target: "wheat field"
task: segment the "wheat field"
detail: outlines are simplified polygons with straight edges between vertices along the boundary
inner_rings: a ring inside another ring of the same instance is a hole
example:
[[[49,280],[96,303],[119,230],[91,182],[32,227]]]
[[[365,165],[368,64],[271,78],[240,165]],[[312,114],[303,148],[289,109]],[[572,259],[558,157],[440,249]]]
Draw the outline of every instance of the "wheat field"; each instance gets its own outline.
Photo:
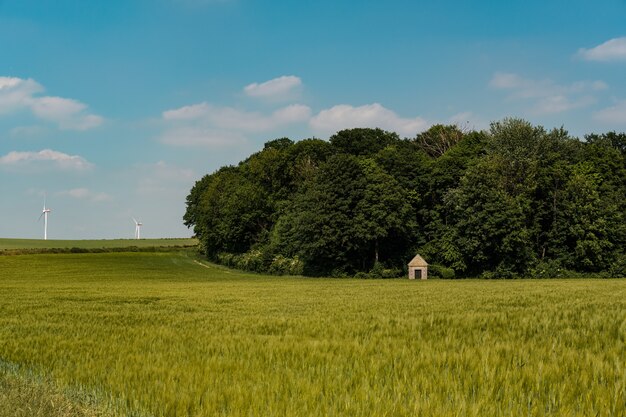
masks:
[[[15,410],[34,410],[40,404],[57,403],[55,410],[29,415],[82,416],[582,416],[626,416],[626,280],[590,280],[444,281],[321,279],[245,274],[198,261],[191,251],[162,253],[112,253],[44,254],[0,257],[0,389],[0,415],[18,415]],[[27,400],[17,394],[30,388]]]

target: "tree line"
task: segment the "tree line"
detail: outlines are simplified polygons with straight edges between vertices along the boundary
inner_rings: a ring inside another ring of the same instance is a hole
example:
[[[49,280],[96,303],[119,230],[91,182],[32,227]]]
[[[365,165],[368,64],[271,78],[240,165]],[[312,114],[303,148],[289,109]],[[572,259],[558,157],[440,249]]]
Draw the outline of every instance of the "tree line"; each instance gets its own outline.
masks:
[[[226,265],[262,272],[324,276],[392,277],[403,275],[408,261],[418,252],[432,265],[431,273],[445,278],[460,277],[508,278],[521,276],[553,277],[589,274],[600,276],[626,276],[626,133],[587,134],[583,141],[571,136],[563,128],[548,130],[519,119],[506,119],[492,123],[488,131],[465,130],[453,125],[436,125],[412,138],[401,138],[395,133],[377,129],[356,128],[337,132],[328,140],[308,139],[295,142],[285,137],[267,142],[263,149],[235,166],[225,166],[197,181],[187,197],[184,224],[193,229],[207,258]]]

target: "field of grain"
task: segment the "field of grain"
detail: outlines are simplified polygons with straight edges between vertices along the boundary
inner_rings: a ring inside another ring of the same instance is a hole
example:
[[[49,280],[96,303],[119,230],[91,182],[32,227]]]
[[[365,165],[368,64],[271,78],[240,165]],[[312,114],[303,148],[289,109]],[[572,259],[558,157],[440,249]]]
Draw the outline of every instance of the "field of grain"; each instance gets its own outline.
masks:
[[[42,395],[57,395],[80,408],[86,403],[93,415],[164,416],[625,416],[626,404],[626,280],[413,281],[400,280],[309,279],[297,277],[273,277],[240,273],[208,264],[199,265],[190,251],[163,253],[44,254],[0,257],[0,386],[39,385]],[[0,412],[19,400],[0,397]]]
[[[0,251],[4,250],[23,249],[64,249],[69,248],[92,249],[106,249],[136,247],[141,248],[154,247],[194,246],[198,243],[196,239],[186,238],[160,239],[128,239],[96,240],[52,240],[30,239],[16,239],[0,238]]]

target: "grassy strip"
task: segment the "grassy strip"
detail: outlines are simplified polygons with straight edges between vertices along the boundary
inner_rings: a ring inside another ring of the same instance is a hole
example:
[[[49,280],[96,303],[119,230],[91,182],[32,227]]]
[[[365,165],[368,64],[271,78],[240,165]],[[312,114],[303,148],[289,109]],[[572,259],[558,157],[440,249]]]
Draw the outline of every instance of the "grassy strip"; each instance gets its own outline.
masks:
[[[132,252],[174,252],[186,249],[196,248],[196,245],[186,245],[184,246],[154,246],[140,247],[136,246],[120,247],[85,248],[80,247],[62,248],[41,248],[37,249],[33,248],[27,249],[12,249],[0,250],[0,256],[30,255],[43,254],[71,254],[94,253],[109,253]]]
[[[47,249],[70,248],[96,249],[103,248],[151,247],[184,246],[194,246],[198,244],[198,240],[193,238],[175,238],[153,239],[120,239],[86,240],[52,240],[30,239],[18,239],[0,238],[0,250],[31,249]]]
[[[110,405],[104,405],[95,395],[76,390],[62,389],[55,384],[50,378],[35,375],[31,372],[21,372],[18,366],[0,361],[0,417],[112,417],[118,415]]]

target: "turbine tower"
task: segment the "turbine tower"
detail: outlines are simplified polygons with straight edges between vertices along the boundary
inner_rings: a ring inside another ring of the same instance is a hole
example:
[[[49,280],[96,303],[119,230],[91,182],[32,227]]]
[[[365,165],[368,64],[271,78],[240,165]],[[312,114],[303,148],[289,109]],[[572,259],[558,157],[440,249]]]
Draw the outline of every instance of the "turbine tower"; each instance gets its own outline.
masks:
[[[46,207],[46,198],[44,195],[44,203],[42,212],[39,218],[40,221],[42,216],[44,217],[44,240],[47,240],[47,231],[48,219],[48,215],[51,211],[51,209],[47,208]]]
[[[144,224],[139,221],[138,221],[133,217],[136,227],[135,228],[135,239],[141,239],[141,234],[140,236],[141,230],[141,228],[143,225]]]

